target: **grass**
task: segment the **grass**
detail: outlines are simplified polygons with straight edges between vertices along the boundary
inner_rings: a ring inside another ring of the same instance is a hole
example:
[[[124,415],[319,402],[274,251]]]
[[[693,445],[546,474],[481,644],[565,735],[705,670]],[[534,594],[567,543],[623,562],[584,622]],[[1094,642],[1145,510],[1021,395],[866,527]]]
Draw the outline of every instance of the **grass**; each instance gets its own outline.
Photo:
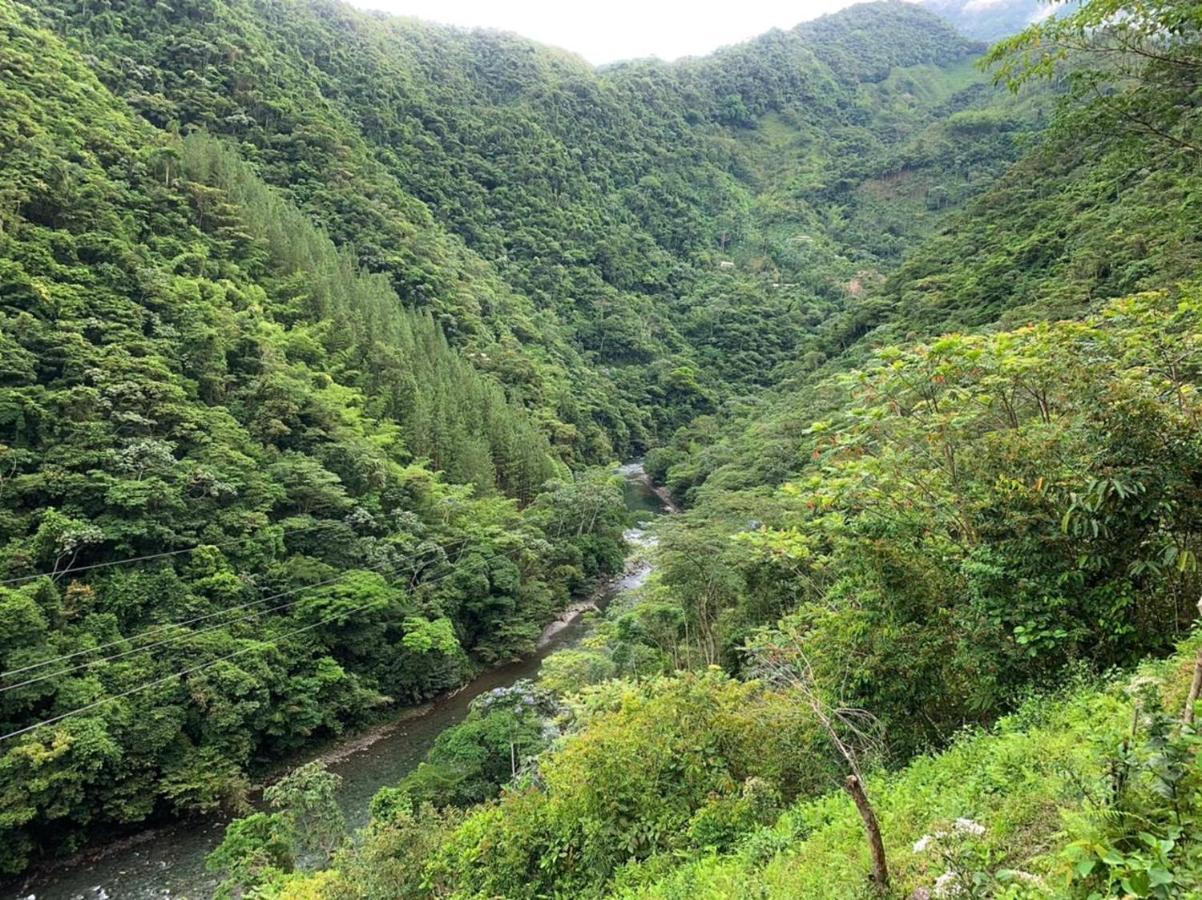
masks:
[[[990,897],[1065,897],[1068,872],[1060,852],[1065,842],[1065,817],[1076,813],[1105,782],[1109,757],[1131,728],[1132,702],[1124,690],[1131,675],[1103,679],[1081,679],[1052,693],[1031,700],[987,731],[965,732],[946,752],[917,759],[901,771],[869,778],[869,787],[883,831],[892,877],[887,897],[908,898],[931,888],[951,864],[944,851],[966,858],[985,875],[1015,869],[1037,877],[1004,887],[994,884]],[[870,863],[862,824],[848,796],[836,789],[826,795],[791,807],[773,826],[748,834],[736,852],[685,861],[657,858],[622,872],[616,896],[676,900],[716,900],[720,898],[837,898],[880,897],[867,879]],[[1178,709],[1186,693],[1197,640],[1185,644],[1174,658],[1144,665],[1140,674],[1160,678],[1168,709]],[[920,853],[913,849],[924,835],[955,831],[954,822],[963,817],[984,826],[984,834],[967,840],[947,839]]]

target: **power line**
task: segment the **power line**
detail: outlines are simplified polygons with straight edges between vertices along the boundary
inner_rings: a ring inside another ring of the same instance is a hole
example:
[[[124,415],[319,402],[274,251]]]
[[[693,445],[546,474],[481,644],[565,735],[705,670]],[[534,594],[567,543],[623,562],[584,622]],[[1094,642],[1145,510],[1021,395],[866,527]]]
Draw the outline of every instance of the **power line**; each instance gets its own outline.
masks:
[[[217,630],[223,629],[255,617],[283,610],[301,603],[301,598],[215,624],[199,630],[191,631],[158,641],[127,649],[121,652],[85,662],[9,685],[0,686],[0,694],[16,689],[43,682],[57,677],[153,649],[192,639]],[[378,572],[393,563],[385,561],[375,566],[345,571],[334,578],[270,595],[239,607],[233,607],[200,618],[208,618],[251,606],[258,606],[271,600],[293,595],[339,582],[361,571]],[[416,562],[418,557],[414,555],[395,565],[398,572],[403,562]],[[185,623],[175,626],[163,626],[162,630],[168,630],[172,627],[184,627]],[[445,547],[435,547],[430,550],[445,550]],[[43,662],[36,665],[40,667],[47,663]],[[92,648],[92,652],[100,648]]]
[[[307,590],[332,584],[345,578],[355,569],[329,579],[267,596],[259,599],[197,616],[180,622],[166,623],[134,636],[111,641],[100,645],[63,654],[0,673],[0,678],[5,678],[42,668],[46,666],[121,645],[131,641],[154,637],[177,628],[183,628],[215,617],[261,605],[267,602]],[[422,553],[444,551],[467,542],[470,538],[461,538],[447,544],[432,547]],[[0,693],[45,679],[52,676],[44,676],[14,685],[0,688]],[[108,658],[117,658],[159,644],[155,643],[130,650]],[[56,673],[63,674],[91,664],[84,663]],[[223,627],[241,620],[247,616],[222,623],[214,627]],[[367,570],[376,571],[389,563],[382,563]],[[415,562],[420,554],[415,554],[404,561]]]
[[[255,539],[259,535],[250,535],[219,542],[205,542],[181,549],[137,556],[73,567],[0,580],[0,587],[45,577],[58,578],[68,574],[175,556],[193,552],[204,547],[222,548]],[[316,522],[301,528],[285,530],[281,536],[288,536],[307,532],[329,524],[325,522]]]
[[[69,711],[4,734],[0,736],[0,743],[79,714],[172,680],[201,671],[222,662],[253,651],[262,649],[266,646],[277,647],[280,640],[324,625],[342,616],[348,616],[369,608],[375,601],[354,608],[340,611],[316,622],[287,632],[255,646],[242,648],[199,665],[181,670],[121,692],[105,697]],[[438,578],[430,580],[424,584],[436,583],[454,574],[453,570]],[[505,554],[494,554],[490,559],[502,558]]]
[[[190,631],[94,660],[90,660],[70,667],[0,687],[0,694],[8,691],[35,684],[77,671],[160,647],[199,637],[205,634],[231,626],[257,616],[279,611],[296,605],[301,602],[301,597],[282,604],[196,630]],[[332,579],[266,597],[254,603],[257,605],[275,599],[330,585],[343,580],[360,571],[377,572],[386,565],[382,563],[376,566],[365,569],[349,570]]]
[[[224,661],[269,645],[273,647],[277,646],[277,642],[285,638],[326,624],[341,615],[349,615],[367,608],[373,604],[369,603],[348,611],[343,611],[312,624],[291,631],[256,646],[246,647],[222,656],[203,664],[179,671],[114,695],[109,696],[59,715],[16,730],[0,736],[0,743],[47,725],[53,724],[67,718],[175,679],[198,672]]]

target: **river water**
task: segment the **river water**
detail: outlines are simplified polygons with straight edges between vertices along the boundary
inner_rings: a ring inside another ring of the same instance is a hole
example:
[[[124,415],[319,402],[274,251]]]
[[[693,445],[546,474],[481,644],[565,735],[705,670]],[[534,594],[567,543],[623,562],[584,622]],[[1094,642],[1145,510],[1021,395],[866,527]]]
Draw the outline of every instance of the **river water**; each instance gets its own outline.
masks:
[[[206,817],[157,828],[81,856],[55,868],[35,874],[0,896],[41,900],[149,900],[153,898],[200,900],[211,897],[218,880],[204,869],[204,858],[220,842],[227,820]],[[550,626],[535,655],[483,673],[455,695],[399,714],[396,720],[365,735],[351,736],[325,753],[331,771],[342,777],[339,800],[351,828],[367,823],[370,800],[381,787],[396,784],[420,762],[443,730],[463,720],[473,699],[483,693],[537,675],[543,657],[578,642],[588,629],[586,621],[578,616],[564,625]],[[627,539],[636,547],[650,543],[639,523],[646,523],[664,510],[663,501],[650,489],[639,463],[628,463],[619,469],[624,478],[625,500],[632,519]],[[592,599],[601,608],[616,594],[642,584],[651,568],[641,560],[628,567],[626,572],[600,586]]]

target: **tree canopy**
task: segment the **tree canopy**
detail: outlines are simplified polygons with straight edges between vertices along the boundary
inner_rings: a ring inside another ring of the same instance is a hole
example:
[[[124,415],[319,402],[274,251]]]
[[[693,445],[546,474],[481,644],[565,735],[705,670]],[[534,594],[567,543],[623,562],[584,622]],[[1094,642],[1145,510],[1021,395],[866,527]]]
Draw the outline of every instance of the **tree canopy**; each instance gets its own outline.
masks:
[[[1070,677],[1094,680],[1077,694],[1123,751],[1103,807],[1073,822],[1073,891],[1163,896],[1166,884],[1196,886],[1196,744],[1191,723],[1166,712],[1176,689],[1132,694],[1124,738],[1097,674],[1172,653],[1196,620],[1200,526],[1198,207],[1201,22],[1196,3],[1085,0],[986,50],[921,6],[873,2],[679,63],[633,61],[600,68],[513,35],[442,27],[357,10],[334,0],[0,0],[0,871],[12,875],[112,830],[199,812],[247,812],[252,780],[281,759],[532,651],[545,624],[625,559],[627,514],[612,463],[638,455],[687,510],[659,527],[651,580],[610,607],[581,645],[549,659],[539,682],[487,695],[408,778],[378,795],[367,831],[347,842],[330,773],[305,766],[266,791],[267,807],[235,821],[211,861],[230,896],[690,896],[690,884],[747,886],[800,838],[845,828],[828,789],[872,779],[1021,709],[1033,690]],[[993,864],[992,832],[948,824],[928,834],[955,876],[985,896],[1029,896]],[[1055,757],[1095,775],[1107,766],[1030,726]],[[764,680],[765,656],[788,646],[801,676]],[[952,750],[947,765],[977,772],[989,761]],[[1076,705],[1061,720],[1086,732]]]

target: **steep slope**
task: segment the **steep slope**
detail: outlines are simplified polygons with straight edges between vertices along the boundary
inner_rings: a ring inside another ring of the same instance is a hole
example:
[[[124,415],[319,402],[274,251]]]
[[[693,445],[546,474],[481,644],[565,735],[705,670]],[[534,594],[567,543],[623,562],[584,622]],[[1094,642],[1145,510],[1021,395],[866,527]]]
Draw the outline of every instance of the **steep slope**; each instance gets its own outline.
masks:
[[[961,894],[1005,897],[1194,896],[1200,884],[1202,768],[1193,717],[1199,668],[1194,601],[1202,582],[1195,555],[1202,546],[1202,373],[1193,363],[1202,347],[1202,289],[1194,285],[1175,297],[1148,293],[1114,301],[1089,318],[882,350],[865,369],[827,384],[828,410],[796,450],[807,462],[783,489],[712,498],[661,530],[657,573],[643,591],[616,604],[586,646],[547,666],[542,688],[562,692],[558,704],[532,692],[569,732],[523,766],[497,798],[461,809],[451,796],[437,809],[412,781],[378,794],[372,823],[323,872],[310,876],[229,865],[259,845],[239,831],[228,832],[223,863],[232,885],[267,886],[284,897],[804,897],[941,896],[953,882]],[[866,780],[893,874],[888,891],[871,883],[864,819],[844,789]],[[1169,656],[1141,676],[1109,688],[1097,673],[1136,668],[1145,655]],[[497,747],[459,733],[459,758],[498,756]],[[1086,683],[1068,698],[1031,698],[1064,683]]]
[[[975,47],[925,12],[901,3],[873,4],[677,66],[638,62],[601,71],[511,36],[436,28],[309,0],[179,0],[173,3],[0,0],[0,359],[0,563],[0,796],[0,866],[9,871],[77,847],[97,831],[244,802],[249,770],[364,720],[380,704],[425,699],[485,666],[530,650],[544,621],[621,556],[620,498],[605,474],[584,467],[649,445],[692,417],[772,383],[797,355],[804,339],[1016,155],[1025,110],[996,128],[961,128],[955,116],[992,108],[997,98],[969,66]],[[935,193],[942,170],[957,186]]]
[[[330,78],[311,60],[325,58],[311,43],[334,40],[327,22],[334,12],[369,22],[348,8],[299,4],[200,3],[147,7],[136,3],[97,14],[86,4],[64,4],[64,10],[46,9],[47,21],[74,22],[93,33],[84,43],[102,78],[152,124],[171,133],[201,127],[240,143],[262,178],[286,190],[290,199],[321,223],[338,245],[351,249],[367,271],[386,273],[404,303],[430,310],[447,335],[504,382],[516,400],[544,409],[555,432],[569,435],[563,452],[603,458],[608,452],[608,437],[590,424],[590,415],[612,423],[617,434],[624,416],[637,421],[637,413],[610,408],[619,405],[599,372],[582,378],[584,366],[550,321],[495,274],[495,270],[436,222],[425,204],[407,192],[345,110],[325,95],[334,92]],[[353,82],[368,70],[367,59],[356,65],[345,46],[338,51]],[[379,84],[390,85],[389,73],[375,72]],[[572,435],[577,423],[585,434]],[[416,147],[430,142],[414,137]],[[559,412],[568,420],[556,425]]]
[[[910,83],[935,81],[977,49],[920,9],[902,3],[870,5],[680,65],[628,64],[596,73],[579,60],[507,35],[456,31],[357,12],[340,4],[266,0],[144,8],[118,4],[99,16],[86,4],[57,0],[58,26],[98,59],[101,78],[158,127],[207,130],[236,139],[267,180],[282,187],[371,270],[387,273],[405,303],[433,308],[453,341],[466,345],[503,338],[484,363],[521,399],[540,398],[567,427],[559,431],[583,459],[647,442],[732,392],[770,380],[771,367],[790,354],[800,334],[843,302],[846,285],[865,264],[846,260],[848,246],[873,229],[873,210],[849,233],[825,221],[865,180],[885,178],[906,165],[887,158],[942,114],[947,88],[911,97]],[[780,187],[755,182],[740,136],[771,116],[787,116],[821,197],[800,196],[774,220],[816,234],[817,251],[775,239],[764,247],[755,199]],[[692,324],[716,293],[754,330],[772,334],[748,365],[715,369],[694,351],[712,328]],[[450,249],[460,241],[513,291],[484,302],[471,284],[448,274],[466,266]],[[750,241],[762,263],[719,280],[714,271],[732,250]],[[551,345],[573,378],[569,397],[531,343]],[[977,78],[959,70],[964,95],[950,101],[953,109],[989,102]],[[990,138],[977,149],[993,164],[1013,158],[1017,148]],[[906,84],[865,92],[897,69],[915,68]],[[887,248],[891,263],[924,227],[914,227]],[[932,202],[949,208],[973,193],[968,188]],[[570,360],[558,333],[585,357],[589,370]],[[514,322],[533,316],[537,324],[514,333]],[[912,107],[900,114],[889,106],[900,97]],[[442,227],[458,238],[443,247]]]
[[[539,496],[548,480],[565,473],[531,415],[450,347],[428,311],[406,311],[385,278],[367,275],[220,143],[199,133],[182,142],[157,133],[100,85],[78,56],[8,3],[0,5],[3,219],[0,241],[0,454],[2,458],[0,692],[0,868],[15,872],[35,853],[71,850],[95,829],[244,802],[247,768],[356,722],[389,700],[410,702],[457,685],[481,665],[526,652],[575,587],[621,559],[621,503],[611,484],[583,476],[561,496],[585,500],[580,523]],[[30,731],[42,719],[57,727]]]
[[[789,378],[769,391],[696,418],[647,459],[694,507],[660,527],[655,573],[643,590],[612,605],[588,644],[550,663],[539,701],[569,733],[523,764],[507,787],[431,805],[438,790],[411,780],[381,794],[362,839],[314,876],[285,874],[296,852],[284,846],[275,871],[248,870],[247,830],[230,830],[221,860],[232,887],[264,885],[286,897],[815,896],[1179,897],[1198,894],[1202,771],[1195,717],[1202,658],[1172,657],[1117,689],[1099,686],[1099,672],[1137,669],[1146,656],[1167,656],[1197,626],[1196,599],[1202,586],[1202,293],[1192,212],[1199,183],[1201,15],[1197,4],[1172,0],[1133,7],[1097,0],[1014,41],[997,54],[1003,77],[1018,87],[1050,72],[1062,97],[1047,141],[937,233],[795,348]],[[763,107],[749,154],[782,197],[768,144],[802,155],[787,135],[771,134],[781,111]],[[456,733],[456,757],[496,772],[504,744]],[[1091,684],[1063,702],[1030,695],[1075,678]],[[960,117],[955,127],[997,133],[997,111]],[[875,846],[870,871],[867,835],[880,825],[893,877]]]
[[[957,330],[977,331],[1084,315],[1112,298],[1142,290],[1169,289],[1194,278],[1202,261],[1202,245],[1192,219],[1202,185],[1198,173],[1198,108],[1194,64],[1134,51],[1121,64],[1119,48],[1102,42],[1096,51],[1085,50],[1054,79],[1059,106],[1040,112],[1043,95],[1023,96],[1031,82],[1018,83],[1017,107],[954,114],[945,122],[949,129],[1007,130],[1007,120],[1024,107],[1049,123],[1023,159],[945,218],[890,271],[864,287],[799,342],[794,360],[778,369],[777,387],[743,408],[731,408],[721,428],[711,419],[699,418],[654,455],[652,469],[683,497],[778,484],[805,464],[795,453],[811,423],[828,408],[819,385],[831,374],[864,363],[876,348]],[[1036,58],[1030,45],[1018,44],[1010,59]],[[995,71],[1009,79],[1005,53],[995,53]],[[1106,64],[1121,65],[1121,75],[1107,77]],[[1140,69],[1150,58],[1157,69],[1145,74]]]
[[[1072,686],[1061,695],[1034,699],[988,732],[963,734],[948,752],[918,759],[900,772],[875,778],[870,784],[886,841],[894,891],[900,896],[940,896],[937,891],[1028,898],[1107,895],[1129,890],[1151,896],[1186,896],[1197,889],[1196,874],[1183,865],[1171,872],[1168,857],[1180,848],[1171,814],[1157,802],[1156,791],[1169,783],[1182,794],[1192,815],[1197,799],[1195,773],[1184,769],[1160,780],[1156,767],[1166,736],[1173,751],[1188,751],[1193,737],[1173,721],[1188,691],[1194,653],[1188,647],[1164,663],[1147,666],[1138,676]],[[843,793],[831,793],[788,809],[774,825],[728,837],[735,846],[725,852],[703,855],[677,868],[662,858],[628,871],[612,897],[687,900],[754,896],[766,898],[855,898],[875,895],[864,874],[871,869],[861,823]],[[1115,771],[1125,773],[1116,788]]]

